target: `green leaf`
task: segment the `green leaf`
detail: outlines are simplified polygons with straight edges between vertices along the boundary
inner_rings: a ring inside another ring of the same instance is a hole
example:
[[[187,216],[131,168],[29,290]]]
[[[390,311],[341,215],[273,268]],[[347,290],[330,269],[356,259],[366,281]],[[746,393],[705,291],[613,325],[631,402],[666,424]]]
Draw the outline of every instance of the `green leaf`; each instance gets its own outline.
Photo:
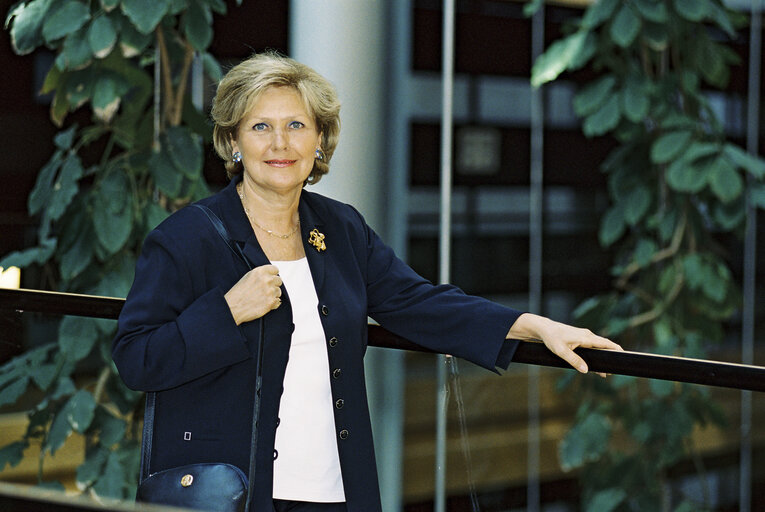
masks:
[[[88,67],[87,68],[68,74],[66,82],[64,85],[64,91],[71,110],[78,108],[88,101],[92,97],[93,87],[95,80],[95,73],[92,68]]]
[[[616,83],[615,75],[609,74],[587,85],[574,97],[573,104],[575,112],[578,116],[582,117],[590,115],[603,105],[611,93]]]
[[[90,18],[90,10],[88,5],[78,0],[62,0],[60,7],[52,9],[48,16],[47,15],[42,27],[42,35],[46,42],[49,43],[66,36],[80,29]]]
[[[84,359],[91,351],[97,339],[97,333],[92,320],[85,317],[65,316],[59,326],[59,338],[58,342],[63,355],[70,361],[75,362]]]
[[[115,169],[107,174],[99,183],[100,189],[93,202],[94,214],[94,221],[93,226],[98,239],[104,249],[113,254],[120,250],[126,243],[132,231],[132,205],[130,192],[131,186],[127,175],[122,169]]]
[[[120,460],[118,452],[112,451],[109,455],[102,475],[93,487],[94,492],[100,497],[111,498],[122,498],[123,494],[124,484],[128,479],[125,469]]]
[[[66,150],[70,149],[74,141],[75,136],[76,134],[77,126],[76,124],[65,130],[58,133],[54,136],[54,143],[56,147],[62,150]]]
[[[667,163],[681,153],[686,147],[692,136],[692,132],[683,130],[684,131],[675,131],[664,134],[654,141],[651,147],[650,155],[652,163],[660,164]]]
[[[668,48],[669,40],[669,35],[666,24],[658,24],[649,22],[645,22],[642,32],[642,38],[650,49],[656,52],[663,52]]]
[[[611,423],[607,417],[597,412],[591,412],[571,428],[560,444],[559,451],[561,466],[565,472],[580,467],[586,463],[596,460],[607,450],[609,445],[608,441],[611,435]]]
[[[624,201],[624,217],[627,223],[631,226],[633,226],[642,219],[647,212],[652,202],[652,195],[648,188],[644,186],[640,186],[633,189]]]
[[[741,224],[746,219],[746,208],[742,197],[727,204],[719,202],[714,205],[713,212],[713,218],[724,230],[731,231]]]
[[[125,421],[112,415],[105,407],[99,407],[96,412],[96,420],[99,433],[99,442],[103,447],[108,448],[117,443],[123,440],[126,430],[127,425]],[[116,379],[116,376],[111,377]]]
[[[748,188],[748,197],[751,204],[756,207],[761,208],[765,208],[765,184],[761,183],[756,183]]]
[[[694,140],[683,155],[683,159],[689,162],[693,162],[699,159],[709,157],[718,154],[720,150],[719,144],[713,143],[709,143],[695,142]]]
[[[108,123],[116,113],[120,105],[122,95],[127,91],[129,86],[121,80],[118,75],[111,73],[105,73],[99,77],[94,87],[92,100],[94,112],[99,119]]]
[[[112,50],[117,40],[117,32],[113,23],[109,17],[103,15],[94,19],[89,26],[87,34],[87,38],[91,51],[97,58],[101,59],[107,56]]]
[[[87,39],[85,28],[83,28],[66,37],[63,44],[61,53],[56,58],[55,63],[55,67],[61,71],[81,69],[88,65],[92,60],[93,54]]]
[[[3,471],[6,466],[15,467],[23,460],[23,452],[28,447],[28,443],[25,441],[15,441],[3,446],[0,450],[0,472]]]
[[[590,511],[605,512],[610,512],[614,510],[625,501],[627,495],[624,490],[616,488],[611,488],[599,491],[593,495],[592,499],[589,500],[586,509]]]
[[[61,82],[62,76],[61,70],[56,66],[52,66],[47,73],[42,86],[40,90],[40,94],[47,94],[52,92],[59,88]]]
[[[69,281],[78,276],[91,263],[93,255],[93,229],[86,228],[81,230],[72,245],[61,254],[60,265],[61,276],[64,280]]]
[[[120,378],[116,378],[112,377],[107,382],[107,391],[110,399],[117,407],[120,413],[124,415],[129,414],[135,407],[139,400],[143,397],[143,393],[128,389],[122,382]],[[117,373],[115,369],[113,373]]]
[[[48,450],[53,455],[65,442],[72,432],[72,428],[67,419],[66,412],[66,404],[56,415],[52,421],[46,440],[45,438],[44,448]]]
[[[631,44],[635,39],[640,30],[641,24],[641,20],[634,12],[628,3],[623,3],[620,9],[610,27],[610,35],[612,40],[620,47],[625,48]]]
[[[725,8],[714,3],[708,3],[708,17],[712,20],[721,28],[726,32],[731,39],[734,39],[738,36],[729,12]]]
[[[42,265],[49,260],[53,254],[56,248],[56,239],[47,239],[42,241],[40,246],[27,249],[20,251],[14,251],[0,259],[0,267],[6,268],[13,266],[24,268],[34,263]]]
[[[84,390],[80,390],[72,396],[65,406],[67,420],[73,429],[80,433],[84,433],[90,425],[94,417],[96,403],[92,394]]]
[[[586,136],[590,137],[602,135],[616,128],[620,119],[619,95],[611,95],[601,107],[597,111],[586,118],[583,124],[583,131]]]
[[[673,3],[675,9],[678,14],[687,20],[693,22],[701,22],[706,16],[709,9],[709,0],[674,0]]]
[[[63,154],[61,150],[55,152],[51,158],[39,172],[33,189],[28,200],[28,210],[31,215],[35,215],[48,201],[52,193],[53,182],[57,172],[63,161]],[[57,137],[53,139],[57,144],[62,140]]]
[[[656,396],[661,398],[669,396],[672,392],[674,388],[674,384],[672,381],[655,379],[649,379],[649,386],[652,393]]]
[[[86,458],[84,462],[77,468],[76,475],[77,487],[86,488],[92,485],[100,475],[106,463],[109,454],[109,450],[100,448],[96,450],[93,450]]]
[[[83,175],[83,168],[79,156],[71,152],[64,162],[58,176],[53,185],[51,198],[48,206],[46,210],[46,215],[52,220],[58,220],[64,213],[79,189],[78,185],[78,181]]]
[[[91,293],[95,295],[113,297],[125,297],[129,291],[134,278],[135,260],[131,255],[124,251],[110,259],[111,268],[103,276],[96,287],[92,289]]]
[[[765,161],[758,157],[754,156],[735,145],[731,143],[724,144],[723,150],[724,154],[737,166],[742,168],[753,176],[759,180],[765,177]]]
[[[679,192],[690,193],[698,193],[708,184],[707,165],[698,165],[690,162],[684,158],[674,161],[667,170],[666,175],[667,184],[673,189]]]
[[[166,139],[167,152],[175,166],[179,170],[188,178],[193,180],[199,177],[202,168],[203,160],[202,148],[200,142],[197,137],[184,127],[172,127],[167,130]]]
[[[608,210],[601,220],[599,235],[599,239],[601,246],[608,247],[621,237],[624,233],[626,229],[624,214],[621,208],[615,206]]]
[[[665,3],[660,0],[632,0],[633,5],[635,6],[640,16],[649,21],[660,24],[666,23],[668,19],[668,12]]]
[[[729,160],[721,157],[715,160],[715,165],[708,167],[710,188],[717,197],[724,203],[728,203],[740,196],[744,188],[744,183],[741,177]]]
[[[638,123],[643,121],[648,113],[650,104],[650,99],[646,93],[646,89],[640,81],[634,77],[630,77],[626,82],[621,94],[622,104],[622,110],[626,118],[634,123]]]
[[[204,5],[198,0],[189,0],[188,8],[184,16],[184,31],[189,42],[195,50],[201,52],[205,51],[210,44],[213,36],[212,21],[212,16],[209,5]]]
[[[684,275],[687,284],[691,290],[697,290],[702,284],[706,274],[708,271],[704,262],[700,254],[696,253],[693,253],[686,256],[683,260]]]
[[[641,238],[636,245],[633,255],[635,262],[642,267],[650,263],[651,259],[658,249],[656,244],[652,239]]]
[[[147,234],[156,227],[169,216],[169,212],[156,203],[151,203],[144,209],[146,232]]]
[[[138,31],[135,26],[129,23],[124,23],[121,29],[119,43],[122,54],[125,58],[132,58],[139,54],[148,46],[152,39],[151,34],[144,34]]]
[[[721,272],[718,266],[710,264],[705,264],[702,268],[703,279],[701,281],[701,289],[705,296],[718,303],[723,301],[727,293],[730,280],[729,276]]]
[[[169,4],[169,0],[122,0],[122,10],[139,32],[146,34],[150,34],[156,27],[168,10]]]
[[[202,60],[204,71],[213,82],[216,83],[220,81],[222,77],[222,72],[219,64],[215,58],[209,53],[206,52],[202,54]]]
[[[52,400],[58,400],[64,397],[73,395],[76,391],[74,384],[68,376],[63,378],[59,378],[57,382],[57,386],[55,391],[51,397]],[[66,371],[62,371],[62,375],[70,375]]]
[[[52,3],[52,0],[34,0],[26,4],[21,2],[14,7],[10,12],[6,22],[6,27],[11,26],[10,32],[11,42],[16,54],[23,55],[29,54],[39,46],[43,44],[42,35],[42,26],[46,19],[46,15]]]
[[[530,0],[524,4],[523,13],[525,17],[529,18],[533,16],[544,4],[544,0]]]
[[[15,403],[27,389],[29,382],[29,377],[25,376],[14,381],[0,390],[0,406]]]
[[[723,88],[726,86],[729,78],[729,69],[726,60],[727,53],[725,47],[705,38],[700,40],[707,43],[699,43],[699,49],[700,55],[698,58],[700,61],[698,65],[705,80],[710,84],[716,87]]]
[[[222,15],[226,14],[227,10],[226,4],[224,0],[206,0],[206,3],[210,5],[213,11],[217,13]]]
[[[661,272],[659,278],[657,288],[661,295],[665,295],[676,285],[676,281],[678,277],[678,273],[676,267],[673,265],[669,265],[664,268]]]
[[[121,0],[100,0],[101,5],[106,12],[109,12],[119,5],[120,1]]]
[[[582,26],[587,29],[591,30],[596,28],[606,20],[610,19],[615,9],[620,4],[619,0],[599,0],[601,1],[594,2],[588,7],[582,20]]]
[[[688,500],[683,500],[674,510],[673,512],[698,512],[698,505],[696,502]]]
[[[30,369],[29,374],[32,379],[41,391],[47,391],[53,383],[58,373],[58,367],[54,364],[46,364],[44,365],[40,365]]]
[[[582,50],[589,32],[581,30],[551,44],[549,48],[541,55],[537,59],[532,67],[531,82],[532,86],[538,87],[557,78],[561,73],[568,69]]]

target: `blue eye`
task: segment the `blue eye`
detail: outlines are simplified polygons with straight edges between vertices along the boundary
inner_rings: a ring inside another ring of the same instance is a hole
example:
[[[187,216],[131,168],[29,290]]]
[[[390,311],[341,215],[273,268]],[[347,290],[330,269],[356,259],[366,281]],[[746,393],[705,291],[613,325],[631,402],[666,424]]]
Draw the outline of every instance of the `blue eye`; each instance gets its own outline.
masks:
[[[295,129],[303,128],[304,124],[298,121],[292,121],[289,125],[290,128]]]
[[[267,127],[266,123],[258,123],[253,126],[253,130],[258,131],[264,131]]]

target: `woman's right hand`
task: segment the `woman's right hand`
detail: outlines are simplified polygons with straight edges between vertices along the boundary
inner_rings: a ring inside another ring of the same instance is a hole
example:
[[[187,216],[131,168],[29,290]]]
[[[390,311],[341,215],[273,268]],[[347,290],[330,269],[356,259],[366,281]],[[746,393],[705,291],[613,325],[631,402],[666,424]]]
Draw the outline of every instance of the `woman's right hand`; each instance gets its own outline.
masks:
[[[281,290],[282,280],[278,274],[278,268],[273,265],[264,265],[255,268],[246,273],[224,296],[237,325],[262,317],[270,311],[278,308],[281,304]]]

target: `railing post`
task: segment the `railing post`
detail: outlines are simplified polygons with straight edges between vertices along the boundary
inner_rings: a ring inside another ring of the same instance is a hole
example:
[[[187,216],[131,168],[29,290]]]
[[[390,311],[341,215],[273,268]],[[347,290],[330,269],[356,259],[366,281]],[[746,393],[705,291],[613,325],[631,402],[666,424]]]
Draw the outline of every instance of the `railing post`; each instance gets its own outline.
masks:
[[[444,0],[443,5],[442,77],[441,155],[441,200],[439,249],[440,255],[439,280],[443,285],[450,282],[451,204],[452,182],[452,156],[453,84],[455,0]],[[437,367],[437,390],[436,446],[435,488],[434,507],[435,512],[445,512],[446,504],[446,440],[447,400],[448,396],[446,355],[438,356]]]

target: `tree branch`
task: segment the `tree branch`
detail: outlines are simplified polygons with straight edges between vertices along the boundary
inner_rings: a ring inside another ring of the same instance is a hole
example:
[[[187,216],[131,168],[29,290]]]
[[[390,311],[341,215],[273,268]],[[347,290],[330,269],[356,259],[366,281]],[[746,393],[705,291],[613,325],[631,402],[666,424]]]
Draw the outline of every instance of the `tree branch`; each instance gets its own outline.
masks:
[[[190,68],[193,61],[194,54],[194,50],[187,40],[185,43],[186,49],[178,87],[175,92],[173,114],[173,116],[170,121],[171,126],[177,126],[181,123],[183,102],[186,90]]]
[[[174,103],[174,95],[172,85],[172,79],[170,67],[170,59],[164,34],[161,26],[157,26],[156,32],[158,45],[160,50],[160,62],[154,65],[160,65],[165,101],[163,108],[165,115],[163,118],[163,122],[172,116],[171,108]]]
[[[678,252],[687,226],[687,216],[684,212],[679,226],[674,232],[673,237],[669,246],[655,253],[650,260],[648,264],[652,265],[672,257]],[[631,262],[625,269],[617,281],[616,286],[621,289],[625,289],[629,279],[643,267],[637,262]]]

